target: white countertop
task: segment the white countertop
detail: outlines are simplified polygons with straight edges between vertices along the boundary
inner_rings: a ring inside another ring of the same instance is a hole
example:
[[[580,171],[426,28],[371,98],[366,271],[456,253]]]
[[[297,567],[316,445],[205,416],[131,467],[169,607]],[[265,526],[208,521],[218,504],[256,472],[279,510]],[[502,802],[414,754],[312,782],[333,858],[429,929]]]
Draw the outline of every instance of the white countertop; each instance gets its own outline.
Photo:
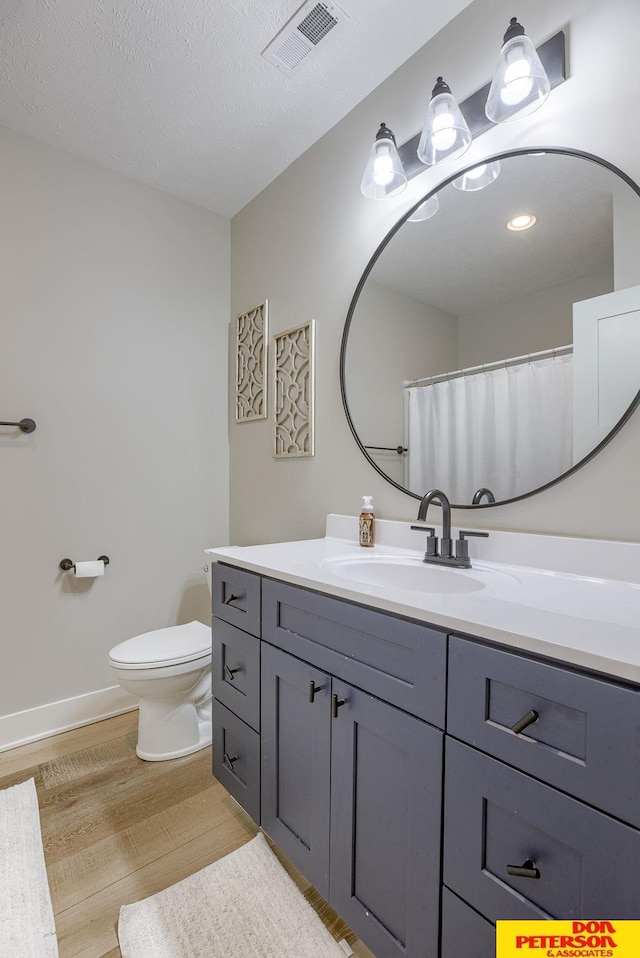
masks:
[[[475,589],[465,593],[424,592],[410,586],[427,567],[421,562],[424,548],[423,533],[410,532],[410,523],[376,520],[376,545],[372,548],[360,548],[357,540],[358,518],[328,515],[326,538],[245,547],[223,547],[206,550],[211,559],[454,631],[463,632],[521,650],[530,651],[640,684],[640,544],[491,531],[489,539],[470,539],[471,569],[445,570],[448,576],[460,577],[460,587]],[[366,579],[369,568],[386,559],[388,564],[401,563],[400,574],[394,577],[402,586],[351,580],[354,569]]]

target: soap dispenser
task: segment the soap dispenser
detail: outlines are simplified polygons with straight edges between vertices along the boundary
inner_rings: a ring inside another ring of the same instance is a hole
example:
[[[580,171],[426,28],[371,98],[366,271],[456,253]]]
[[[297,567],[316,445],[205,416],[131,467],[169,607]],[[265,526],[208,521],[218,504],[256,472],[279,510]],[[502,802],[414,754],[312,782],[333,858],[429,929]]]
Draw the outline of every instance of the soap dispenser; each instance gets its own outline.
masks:
[[[374,544],[374,527],[375,517],[373,511],[373,500],[371,496],[363,496],[361,511],[359,518],[359,544],[363,547],[372,547]]]

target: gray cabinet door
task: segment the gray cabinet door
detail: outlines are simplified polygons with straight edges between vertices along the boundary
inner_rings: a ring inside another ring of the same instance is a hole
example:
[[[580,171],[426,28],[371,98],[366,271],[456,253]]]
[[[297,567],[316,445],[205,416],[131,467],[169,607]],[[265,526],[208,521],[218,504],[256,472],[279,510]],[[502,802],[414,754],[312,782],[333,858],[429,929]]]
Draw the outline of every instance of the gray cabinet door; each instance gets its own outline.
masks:
[[[325,898],[329,898],[330,737],[330,677],[298,659],[263,643],[261,678],[262,778],[261,823],[264,830]],[[314,683],[313,702],[310,695],[310,683]]]
[[[331,855],[330,903],[379,958],[437,958],[440,886],[440,831],[443,734],[429,725],[334,678],[332,691],[340,705],[331,723],[332,732]]]

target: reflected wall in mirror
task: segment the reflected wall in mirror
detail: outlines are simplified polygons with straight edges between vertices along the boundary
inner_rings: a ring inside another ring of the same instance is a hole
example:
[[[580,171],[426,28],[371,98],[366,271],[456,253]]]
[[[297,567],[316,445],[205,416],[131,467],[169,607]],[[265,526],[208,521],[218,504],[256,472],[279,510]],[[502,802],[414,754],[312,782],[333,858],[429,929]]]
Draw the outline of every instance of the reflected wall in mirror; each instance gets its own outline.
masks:
[[[487,159],[500,162],[499,175],[482,190],[460,190],[459,172],[435,191],[440,205],[431,218],[411,222],[415,206],[392,229],[370,261],[353,298],[345,326],[341,355],[341,388],[347,417],[359,446],[377,471],[399,488],[416,497],[437,486],[458,506],[470,506],[478,489],[490,489],[498,503],[528,496],[566,476],[597,452],[621,426],[638,402],[640,341],[640,189],[625,174],[598,157],[570,150],[542,148],[534,151],[517,150]],[[515,216],[535,216],[535,225],[523,231],[507,228]]]

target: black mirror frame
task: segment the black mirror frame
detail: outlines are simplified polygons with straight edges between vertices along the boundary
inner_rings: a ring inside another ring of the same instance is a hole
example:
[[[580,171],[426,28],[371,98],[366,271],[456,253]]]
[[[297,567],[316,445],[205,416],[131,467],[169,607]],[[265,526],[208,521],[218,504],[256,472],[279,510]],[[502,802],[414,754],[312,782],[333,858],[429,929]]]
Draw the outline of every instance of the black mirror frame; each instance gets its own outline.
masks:
[[[512,157],[543,153],[577,157],[594,163],[616,174],[640,197],[640,186],[617,166],[594,154],[570,148],[541,146],[516,149],[502,152],[482,159],[463,169],[458,169],[415,203],[388,232],[371,257],[359,281],[349,307],[342,336],[340,354],[340,384],[342,403],[349,427],[361,452],[378,474],[394,487],[415,499],[421,499],[423,494],[412,492],[386,474],[368,453],[357,432],[349,410],[345,377],[346,357],[349,333],[356,306],[364,285],[381,254],[397,232],[422,203],[481,162],[488,163]],[[468,504],[451,503],[453,509],[486,509],[508,504],[532,497],[564,480],[594,458],[618,433],[640,403],[640,387],[634,398],[617,423],[607,435],[588,455],[556,478],[530,491],[511,498],[489,503]]]

